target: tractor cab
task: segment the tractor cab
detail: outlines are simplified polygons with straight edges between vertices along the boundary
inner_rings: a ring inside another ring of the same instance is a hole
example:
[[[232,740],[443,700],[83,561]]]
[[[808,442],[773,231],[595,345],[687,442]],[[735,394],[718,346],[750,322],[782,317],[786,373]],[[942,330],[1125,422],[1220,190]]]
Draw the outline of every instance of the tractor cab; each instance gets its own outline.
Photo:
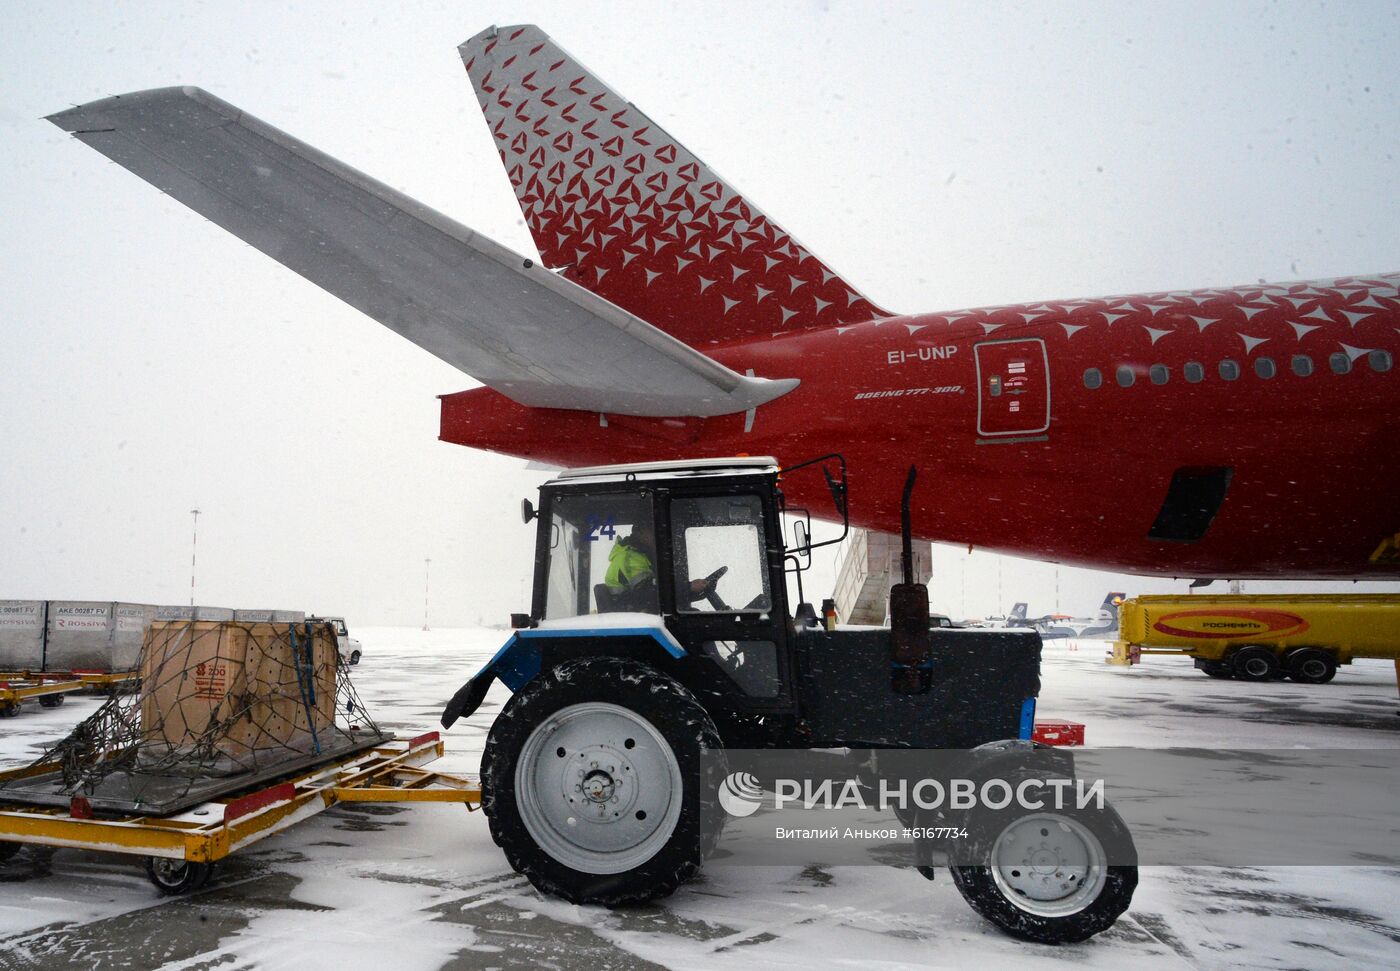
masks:
[[[550,631],[588,618],[601,630],[652,627],[682,646],[691,671],[710,693],[726,695],[740,708],[757,711],[792,707],[788,665],[789,620],[784,579],[785,552],[781,527],[781,495],[777,489],[778,465],[771,458],[739,458],[685,463],[655,463],[566,472],[541,487],[539,511],[527,506],[526,516],[538,520],[534,595],[527,623],[532,631]],[[712,676],[719,672],[729,679],[728,687]]]
[[[764,458],[733,467],[688,468],[692,474],[679,481],[662,470],[565,473],[542,487],[533,620],[553,620],[593,613],[638,612],[674,617],[711,612],[757,617],[772,612],[773,598],[768,551],[781,548],[781,536],[768,534],[776,519],[773,497],[777,467]],[[725,597],[718,592],[720,578],[724,578]]]

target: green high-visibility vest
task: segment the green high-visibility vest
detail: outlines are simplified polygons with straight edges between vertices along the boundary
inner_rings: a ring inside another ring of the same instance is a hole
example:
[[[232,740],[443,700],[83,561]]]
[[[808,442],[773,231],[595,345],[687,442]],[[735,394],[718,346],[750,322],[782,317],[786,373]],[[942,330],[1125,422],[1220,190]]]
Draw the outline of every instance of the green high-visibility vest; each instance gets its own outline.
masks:
[[[654,574],[654,567],[649,557],[635,548],[619,543],[613,547],[609,555],[608,566],[605,576],[605,582],[608,587],[614,590],[630,589]]]

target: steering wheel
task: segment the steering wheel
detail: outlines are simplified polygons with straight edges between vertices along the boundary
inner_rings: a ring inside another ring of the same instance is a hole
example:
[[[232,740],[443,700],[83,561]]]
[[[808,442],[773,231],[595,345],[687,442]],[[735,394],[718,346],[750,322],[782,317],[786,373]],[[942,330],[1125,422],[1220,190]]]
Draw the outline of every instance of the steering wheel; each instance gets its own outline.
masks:
[[[704,578],[704,586],[699,596],[707,600],[715,611],[728,611],[729,607],[717,594],[717,581],[726,574],[729,568],[725,564]]]

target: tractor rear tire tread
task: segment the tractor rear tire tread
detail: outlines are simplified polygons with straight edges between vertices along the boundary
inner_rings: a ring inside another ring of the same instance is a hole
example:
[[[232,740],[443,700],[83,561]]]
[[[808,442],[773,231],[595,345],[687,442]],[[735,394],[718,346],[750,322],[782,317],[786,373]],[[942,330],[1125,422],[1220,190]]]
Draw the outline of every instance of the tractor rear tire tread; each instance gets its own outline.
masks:
[[[680,885],[695,876],[718,837],[718,827],[701,827],[701,818],[709,817],[708,804],[717,801],[718,786],[726,771],[723,758],[706,760],[709,771],[702,779],[700,751],[723,752],[717,728],[697,698],[676,680],[639,661],[610,657],[592,657],[566,661],[539,675],[510,699],[491,727],[481,762],[482,806],[494,841],[504,852],[510,865],[542,893],[574,903],[619,907],[637,905],[668,896]],[[530,733],[556,710],[587,701],[603,701],[627,707],[652,723],[670,742],[685,781],[682,810],[672,839],[645,864],[619,874],[591,874],[571,869],[548,856],[533,840],[521,819],[514,799],[516,759]]]

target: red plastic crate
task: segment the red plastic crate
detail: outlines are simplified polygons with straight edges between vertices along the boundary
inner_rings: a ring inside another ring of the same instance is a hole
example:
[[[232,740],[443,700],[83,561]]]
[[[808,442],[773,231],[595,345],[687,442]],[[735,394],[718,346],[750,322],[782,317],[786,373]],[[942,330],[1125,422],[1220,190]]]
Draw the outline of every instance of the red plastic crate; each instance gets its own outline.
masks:
[[[1085,744],[1085,726],[1081,723],[1066,721],[1035,721],[1032,737],[1035,741],[1054,746],[1081,746]]]

